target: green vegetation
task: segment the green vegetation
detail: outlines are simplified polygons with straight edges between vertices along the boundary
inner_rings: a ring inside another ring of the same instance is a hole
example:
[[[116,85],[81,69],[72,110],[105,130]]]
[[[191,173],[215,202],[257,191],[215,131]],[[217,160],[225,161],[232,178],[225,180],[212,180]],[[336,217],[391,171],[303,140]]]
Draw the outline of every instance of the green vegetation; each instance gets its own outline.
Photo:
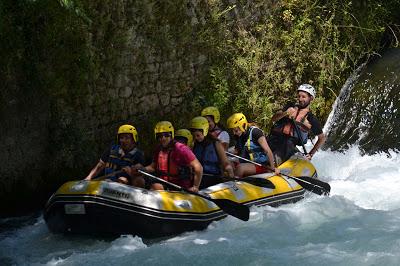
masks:
[[[85,40],[87,28],[87,23],[79,14],[78,9],[70,11],[73,6],[64,6],[59,3],[67,5],[67,1],[52,1],[48,0],[34,1],[10,1],[6,0],[1,2],[0,7],[1,21],[0,19],[1,58],[2,62],[0,66],[6,83],[16,78],[26,80],[28,84],[20,80],[13,80],[26,90],[32,90],[32,86],[37,90],[43,90],[57,97],[61,97],[71,92],[79,93],[85,90],[88,79],[88,73],[90,68],[89,53],[85,45]]]
[[[203,36],[211,49],[212,65],[210,71],[206,101],[209,105],[214,103],[227,113],[241,111],[247,114],[263,127],[268,127],[271,115],[277,109],[295,96],[295,88],[302,83],[310,83],[317,88],[318,96],[313,105],[314,112],[324,121],[330,112],[332,104],[345,80],[361,61],[378,52],[385,46],[391,45],[398,46],[400,2],[396,0],[390,1],[343,1],[339,0],[325,1],[304,0],[268,1],[258,0],[249,4],[242,0],[233,6],[220,5],[220,1],[209,1],[211,10],[210,24]]]
[[[197,12],[203,12],[204,22],[193,24],[187,10],[192,3],[182,0],[172,2],[155,0],[135,3],[135,8],[128,10],[126,25],[118,25],[110,12],[115,6],[127,4],[119,1],[105,1],[96,4],[81,0],[39,1],[6,1],[0,4],[0,34],[2,41],[1,57],[3,61],[0,66],[6,82],[18,83],[21,78],[30,82],[18,85],[28,90],[34,88],[56,97],[73,102],[103,75],[118,72],[116,63],[117,52],[126,47],[126,28],[133,27],[139,36],[146,36],[145,42],[167,57],[173,52],[181,51],[183,57],[193,54],[208,54],[207,68],[198,76],[196,90],[189,95],[190,110],[198,110],[204,105],[215,104],[226,114],[236,111],[242,111],[261,125],[267,128],[272,113],[284,103],[293,99],[295,89],[299,84],[307,82],[317,87],[318,96],[313,105],[316,113],[323,121],[329,113],[331,106],[344,81],[359,63],[389,45],[398,46],[400,0],[329,1],[299,0],[271,1],[250,1],[238,0],[235,5],[226,5],[223,1],[205,0],[196,5]],[[138,53],[138,64],[147,62]],[[89,34],[97,47],[90,47]]]

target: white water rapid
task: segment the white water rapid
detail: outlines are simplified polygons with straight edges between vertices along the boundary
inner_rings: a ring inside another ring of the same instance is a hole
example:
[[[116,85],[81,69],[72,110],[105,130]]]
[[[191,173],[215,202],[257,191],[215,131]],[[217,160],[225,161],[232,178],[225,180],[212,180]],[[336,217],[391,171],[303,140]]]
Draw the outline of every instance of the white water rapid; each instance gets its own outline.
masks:
[[[332,189],[330,197],[310,195],[302,201],[277,208],[267,207],[252,209],[250,222],[243,222],[231,217],[215,222],[204,231],[191,232],[169,239],[148,243],[137,237],[123,236],[115,240],[95,239],[80,237],[67,237],[50,233],[41,217],[37,218],[31,223],[0,233],[0,265],[7,265],[180,265],[184,264],[201,265],[319,265],[375,265],[380,264],[397,265],[400,257],[400,198],[397,194],[400,190],[400,157],[398,153],[367,155],[361,155],[359,149],[355,146],[343,153],[323,151],[316,154],[313,160],[321,178],[331,184]],[[18,223],[20,217],[6,221]]]

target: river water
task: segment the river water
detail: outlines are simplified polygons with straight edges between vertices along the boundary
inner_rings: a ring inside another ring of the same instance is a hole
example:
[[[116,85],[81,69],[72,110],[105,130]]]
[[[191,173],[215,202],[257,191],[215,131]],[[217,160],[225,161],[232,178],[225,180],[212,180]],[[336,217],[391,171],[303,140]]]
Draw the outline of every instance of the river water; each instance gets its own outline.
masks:
[[[400,260],[400,198],[397,194],[400,190],[400,154],[393,152],[389,154],[361,155],[358,147],[354,146],[343,153],[323,151],[316,154],[313,161],[323,179],[331,184],[332,190],[329,198],[310,194],[302,201],[277,208],[265,207],[252,209],[250,222],[244,222],[231,217],[213,223],[205,231],[189,232],[173,238],[150,242],[129,235],[114,239],[97,239],[82,237],[69,237],[53,234],[49,232],[42,217],[24,217],[2,220],[3,228],[8,224],[8,229],[0,233],[0,265],[16,264],[21,265],[132,265],[136,264],[153,265],[177,265],[181,264],[208,265],[320,265],[324,263],[330,265],[375,265],[380,264],[397,265]]]
[[[383,64],[385,69],[384,81],[375,78],[368,71],[363,74],[357,73],[357,77],[365,75],[371,78],[362,78],[362,83],[365,89],[359,89],[356,94],[365,92],[372,93],[379,89],[379,97],[367,97],[365,102],[359,103],[350,96],[340,97],[335,106],[339,115],[333,115],[325,129],[329,133],[333,124],[335,129],[331,135],[330,149],[318,152],[312,160],[318,171],[319,177],[330,184],[332,188],[330,197],[326,197],[308,194],[306,198],[298,203],[285,205],[278,208],[266,207],[251,209],[250,221],[246,222],[231,217],[212,223],[205,231],[189,232],[173,238],[148,241],[131,235],[122,236],[116,239],[101,239],[56,235],[49,232],[40,213],[30,216],[4,219],[0,219],[0,265],[188,265],[331,265],[398,265],[400,260],[400,156],[399,148],[400,144],[398,131],[400,123],[398,109],[400,105],[397,72],[387,68],[390,64]],[[381,123],[383,119],[388,122],[381,134],[369,129],[376,125],[375,120]],[[347,82],[342,91],[347,91],[354,82]],[[395,60],[395,69],[399,69],[400,60]],[[388,58],[389,62],[393,62],[393,51]],[[396,50],[394,55],[400,58],[400,50]],[[381,144],[382,151],[378,151]]]

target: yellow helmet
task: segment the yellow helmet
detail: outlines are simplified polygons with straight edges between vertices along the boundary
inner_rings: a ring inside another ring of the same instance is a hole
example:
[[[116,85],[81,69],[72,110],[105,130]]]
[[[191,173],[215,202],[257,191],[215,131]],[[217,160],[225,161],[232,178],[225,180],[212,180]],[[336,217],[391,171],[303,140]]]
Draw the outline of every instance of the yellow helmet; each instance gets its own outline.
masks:
[[[236,113],[232,115],[227,119],[227,127],[231,129],[232,128],[234,128],[239,127],[239,128],[242,132],[246,131],[248,124],[247,120],[244,114],[242,113]]]
[[[180,129],[178,130],[177,130],[175,134],[175,138],[178,137],[182,137],[187,139],[187,146],[192,147],[193,139],[193,137],[191,133],[188,129]]]
[[[203,109],[201,113],[201,116],[212,116],[213,118],[215,123],[218,123],[220,120],[220,113],[218,109],[218,108],[211,106]]]
[[[174,138],[174,129],[172,123],[168,121],[161,121],[157,123],[154,130],[155,134],[155,138],[157,139],[157,133],[161,133],[168,132],[172,134],[172,138]]]
[[[128,134],[132,134],[133,139],[137,144],[138,140],[138,135],[137,131],[135,127],[131,125],[126,124],[121,126],[120,126],[118,130],[117,136],[117,140],[119,141],[119,137],[118,139],[119,134],[128,133]]]
[[[202,130],[204,136],[206,136],[208,133],[209,125],[208,121],[205,117],[201,116],[200,116],[193,118],[191,121],[190,129],[193,129]]]

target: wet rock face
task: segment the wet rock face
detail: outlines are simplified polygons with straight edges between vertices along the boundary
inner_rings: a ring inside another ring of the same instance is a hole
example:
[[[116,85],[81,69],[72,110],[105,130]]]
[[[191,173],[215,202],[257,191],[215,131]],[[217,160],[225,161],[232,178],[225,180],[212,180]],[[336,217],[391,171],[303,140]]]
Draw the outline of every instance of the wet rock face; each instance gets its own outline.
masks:
[[[333,150],[342,150],[347,148],[353,144],[357,144],[366,153],[370,154],[383,151],[384,152],[391,150],[400,150],[400,134],[398,128],[400,124],[400,49],[392,49],[370,63],[364,68],[354,81],[347,83],[338,99],[337,107],[333,112],[332,119],[328,120],[327,127],[328,139],[325,146]]]

